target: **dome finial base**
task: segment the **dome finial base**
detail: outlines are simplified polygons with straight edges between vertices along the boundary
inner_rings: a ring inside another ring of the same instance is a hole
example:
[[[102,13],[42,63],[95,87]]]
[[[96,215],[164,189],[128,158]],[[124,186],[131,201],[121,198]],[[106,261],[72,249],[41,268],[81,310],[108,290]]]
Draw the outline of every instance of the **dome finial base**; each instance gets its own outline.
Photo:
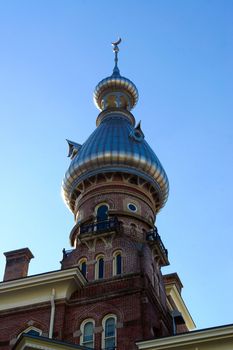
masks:
[[[115,67],[114,67],[112,76],[119,76],[120,74],[120,72],[117,63],[118,65],[118,56],[119,48],[118,46],[121,42],[122,41],[120,37],[117,41],[113,42],[112,41],[113,51],[115,54],[115,60],[114,58],[115,63]]]

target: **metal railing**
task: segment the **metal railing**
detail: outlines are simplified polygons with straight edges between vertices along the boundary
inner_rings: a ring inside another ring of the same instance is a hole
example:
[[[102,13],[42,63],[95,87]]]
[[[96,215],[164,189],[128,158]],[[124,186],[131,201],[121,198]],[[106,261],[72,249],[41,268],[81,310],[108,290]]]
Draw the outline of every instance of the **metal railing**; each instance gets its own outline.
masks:
[[[166,256],[167,258],[168,256],[168,251],[165,247],[163,243],[159,234],[158,233],[157,227],[154,227],[153,229],[148,232],[146,236],[146,240],[151,241],[153,241],[157,243],[162,251]]]
[[[120,224],[116,216],[107,220],[95,222],[89,224],[81,225],[80,228],[80,234],[95,233],[99,233],[104,232],[116,230],[115,231],[119,230]]]

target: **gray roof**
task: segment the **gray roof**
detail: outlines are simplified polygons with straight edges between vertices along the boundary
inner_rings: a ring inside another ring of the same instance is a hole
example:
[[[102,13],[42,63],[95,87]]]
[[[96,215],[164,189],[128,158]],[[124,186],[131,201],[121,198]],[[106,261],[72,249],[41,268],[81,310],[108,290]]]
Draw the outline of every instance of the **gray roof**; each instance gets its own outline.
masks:
[[[164,205],[167,199],[169,187],[167,176],[159,160],[144,138],[144,134],[141,131],[139,126],[135,128],[132,121],[134,119],[131,113],[127,111],[116,110],[102,112],[98,118],[99,120],[98,126],[78,151],[74,157],[65,175],[62,186],[63,194],[65,200],[68,206],[72,209],[71,197],[79,183],[89,177],[99,173],[110,172],[122,172],[139,176],[151,184],[155,189],[159,196],[159,206],[158,210]]]

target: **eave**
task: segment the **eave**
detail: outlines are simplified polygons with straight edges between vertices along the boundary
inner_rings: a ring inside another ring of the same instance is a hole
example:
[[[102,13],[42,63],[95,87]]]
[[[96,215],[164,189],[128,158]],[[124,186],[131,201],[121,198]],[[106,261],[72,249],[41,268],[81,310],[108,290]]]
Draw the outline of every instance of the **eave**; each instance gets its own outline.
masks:
[[[183,318],[188,329],[188,330],[192,330],[196,328],[196,326],[186,306],[184,301],[179,292],[176,286],[177,285],[172,284],[171,285],[167,285],[165,286],[166,294],[168,297],[170,295],[176,306],[178,311],[182,314]]]
[[[85,349],[89,349],[89,348],[82,346],[74,344],[64,342],[54,339],[47,338],[39,336],[34,336],[26,334],[22,334],[15,345],[14,344],[13,350],[31,350],[35,349],[46,350],[70,350]]]
[[[14,308],[36,304],[50,301],[52,290],[55,289],[55,300],[65,299],[69,299],[73,292],[83,287],[87,282],[81,272],[78,268],[70,268],[72,269],[67,269],[49,272],[47,273],[30,276],[24,278],[2,282],[0,284],[0,311],[8,310]]]
[[[145,341],[137,342],[136,344],[139,350],[143,349],[148,350],[163,350],[172,349],[177,350],[183,349],[187,350],[192,349],[197,349],[197,345],[202,347],[198,349],[230,349],[232,349],[233,341],[233,325],[225,325],[227,326],[214,327],[212,328],[195,331],[173,336],[155,339]]]

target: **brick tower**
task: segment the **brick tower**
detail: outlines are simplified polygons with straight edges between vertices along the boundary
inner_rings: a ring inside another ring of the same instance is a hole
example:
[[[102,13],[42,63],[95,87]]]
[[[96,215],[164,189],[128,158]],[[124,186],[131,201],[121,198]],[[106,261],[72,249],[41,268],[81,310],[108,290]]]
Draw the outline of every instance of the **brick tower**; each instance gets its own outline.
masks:
[[[96,120],[97,128],[83,145],[68,140],[71,163],[63,181],[63,196],[69,208],[74,214],[76,224],[70,234],[70,241],[75,250],[64,252],[62,263],[62,269],[78,265],[88,281],[88,286],[72,296],[74,305],[78,306],[80,336],[81,344],[91,346],[95,345],[96,349],[133,349],[136,339],[145,339],[157,336],[173,334],[173,322],[167,306],[165,288],[160,268],[169,264],[167,252],[154,225],[157,213],[165,203],[168,195],[168,181],[165,171],[155,154],[146,141],[139,122],[135,127],[135,119],[131,112],[138,99],[138,90],[132,81],[121,76],[118,66],[119,41],[112,45],[115,56],[115,65],[112,75],[102,80],[97,86],[94,93],[94,102],[101,111]],[[68,332],[73,333],[69,326]]]
[[[5,253],[6,265],[4,280],[0,284],[0,346],[2,350],[46,349],[55,350],[93,349],[100,350],[130,350],[137,349],[136,342],[171,335],[193,329],[194,325],[181,296],[182,284],[177,274],[162,275],[160,268],[169,264],[167,251],[164,246],[155,226],[156,215],[165,203],[168,195],[168,181],[165,171],[155,154],[146,141],[140,123],[135,124],[135,119],[131,111],[138,99],[138,91],[133,82],[121,76],[118,66],[119,40],[113,44],[115,63],[112,75],[102,80],[96,87],[94,94],[95,104],[101,111],[97,118],[95,130],[83,145],[68,140],[71,163],[65,175],[62,186],[63,197],[67,205],[74,215],[75,224],[70,234],[71,250],[64,250],[60,270],[27,276],[29,262],[33,255],[29,249],[25,248]]]

